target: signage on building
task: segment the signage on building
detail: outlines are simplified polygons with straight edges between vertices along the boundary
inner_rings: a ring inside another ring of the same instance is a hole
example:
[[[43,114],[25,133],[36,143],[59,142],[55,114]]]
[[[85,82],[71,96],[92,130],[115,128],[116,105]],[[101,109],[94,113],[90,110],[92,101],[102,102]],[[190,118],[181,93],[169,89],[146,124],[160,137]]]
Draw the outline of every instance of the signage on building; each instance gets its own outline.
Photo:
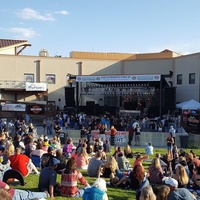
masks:
[[[44,105],[29,105],[28,108],[29,113],[34,114],[43,114],[44,112]]]
[[[76,76],[76,82],[130,82],[147,81],[160,81],[161,79],[161,75],[159,74],[150,74],[148,75],[117,75],[99,76]]]
[[[22,112],[26,111],[26,104],[2,104],[2,111],[16,111],[14,112],[18,111]]]
[[[36,83],[26,82],[26,91],[46,91],[46,83]]]

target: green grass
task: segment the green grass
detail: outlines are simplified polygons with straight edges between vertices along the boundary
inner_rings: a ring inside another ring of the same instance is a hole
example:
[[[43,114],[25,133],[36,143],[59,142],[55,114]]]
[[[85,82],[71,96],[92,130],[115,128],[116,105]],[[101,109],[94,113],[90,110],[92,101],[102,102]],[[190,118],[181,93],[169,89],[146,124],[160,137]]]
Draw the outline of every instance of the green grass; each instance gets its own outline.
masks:
[[[124,190],[116,188],[114,188],[110,186],[107,187],[107,191],[108,199],[111,200],[134,200],[135,198],[135,191],[129,190]],[[25,178],[25,182],[26,182],[25,186],[10,186],[20,189],[25,189],[33,191],[38,191],[37,185],[38,185],[39,176],[37,175],[30,174],[29,176]],[[93,185],[92,184],[96,178],[92,178],[88,176],[87,177],[86,171],[81,170],[82,173],[84,177],[85,177],[89,184]],[[157,153],[166,154],[166,148],[155,148],[154,150],[154,154]],[[133,152],[135,153],[136,152],[144,153],[144,148],[133,148]],[[55,198],[57,200],[61,200],[68,199],[70,200],[75,198],[69,198],[63,197],[56,195]],[[150,162],[143,162],[146,172],[148,168],[148,167],[150,164]],[[193,149],[193,151],[197,154],[195,155],[200,155],[200,149]],[[60,182],[61,177],[59,174],[57,177],[57,182],[61,183]],[[129,159],[131,165],[133,163],[135,159],[133,158],[134,159]],[[185,149],[186,152],[189,152],[190,149]],[[155,156],[150,156],[150,158],[153,158]],[[109,179],[104,179],[107,181],[109,181]],[[79,200],[82,198],[77,198],[77,200]],[[112,155],[113,152],[109,154]],[[81,185],[78,186],[81,187]]]

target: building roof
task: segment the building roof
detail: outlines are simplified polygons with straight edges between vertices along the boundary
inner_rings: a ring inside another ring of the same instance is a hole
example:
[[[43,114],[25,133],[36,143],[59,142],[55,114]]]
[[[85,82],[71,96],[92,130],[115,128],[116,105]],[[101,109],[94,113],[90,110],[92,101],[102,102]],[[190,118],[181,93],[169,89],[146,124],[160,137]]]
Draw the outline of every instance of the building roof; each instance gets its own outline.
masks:
[[[0,39],[0,48],[8,47],[9,46],[18,45],[22,43],[26,43],[29,41],[25,40],[14,40],[4,39]]]
[[[26,40],[16,40],[4,39],[0,39],[0,47],[1,49],[8,48],[15,48],[15,55],[19,55],[27,46],[31,46],[32,45],[27,43],[29,42]],[[19,49],[21,46],[21,48],[18,52],[18,47]]]

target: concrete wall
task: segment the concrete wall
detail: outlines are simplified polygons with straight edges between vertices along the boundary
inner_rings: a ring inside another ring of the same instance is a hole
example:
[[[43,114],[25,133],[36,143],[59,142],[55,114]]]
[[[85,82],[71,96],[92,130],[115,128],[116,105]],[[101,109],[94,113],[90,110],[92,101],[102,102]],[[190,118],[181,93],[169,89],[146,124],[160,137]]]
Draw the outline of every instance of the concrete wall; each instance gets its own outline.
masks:
[[[168,138],[169,133],[165,133],[149,132],[142,132],[141,135],[141,146],[143,147],[147,146],[150,141],[154,147],[158,147],[167,148],[166,141],[167,136]],[[80,137],[80,130],[68,130],[69,137],[74,138],[74,142],[76,143]],[[179,147],[177,148],[181,148],[181,145],[180,136],[187,136],[187,134],[179,133],[176,134],[175,144]],[[117,143],[116,145],[125,146],[126,144]],[[135,141],[134,143],[134,138],[132,142],[132,147],[134,147]],[[128,131],[127,133],[127,143],[128,141]],[[192,136],[191,138],[191,142],[193,140]],[[200,135],[198,138],[200,139]],[[197,139],[196,137],[195,139]],[[198,141],[200,141],[199,139]]]

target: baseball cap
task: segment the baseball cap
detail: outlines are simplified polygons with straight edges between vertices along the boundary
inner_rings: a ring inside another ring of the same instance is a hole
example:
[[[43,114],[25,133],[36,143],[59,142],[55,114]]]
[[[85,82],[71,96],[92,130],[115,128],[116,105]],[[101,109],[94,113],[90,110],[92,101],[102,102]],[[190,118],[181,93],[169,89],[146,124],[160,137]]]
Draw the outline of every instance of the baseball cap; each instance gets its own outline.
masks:
[[[49,166],[53,166],[59,164],[60,162],[58,159],[54,158],[52,158],[49,162]]]
[[[169,185],[173,187],[178,187],[178,181],[173,178],[168,178],[170,179],[166,179],[165,182],[164,180],[165,184]]]
[[[48,147],[48,152],[53,151],[55,149],[51,146]]]

